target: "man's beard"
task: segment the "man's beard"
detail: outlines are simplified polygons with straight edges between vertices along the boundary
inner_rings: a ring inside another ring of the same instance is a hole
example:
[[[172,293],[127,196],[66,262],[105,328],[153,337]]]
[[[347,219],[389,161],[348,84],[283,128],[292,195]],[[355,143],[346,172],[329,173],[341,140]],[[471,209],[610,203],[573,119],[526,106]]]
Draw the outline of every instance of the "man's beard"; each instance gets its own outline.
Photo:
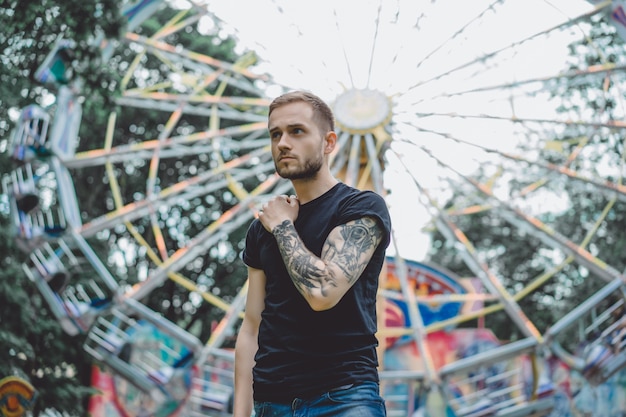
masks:
[[[279,169],[276,163],[275,166],[277,173],[283,178],[291,180],[311,179],[315,178],[317,174],[320,170],[323,165],[324,160],[322,155],[319,158],[307,160],[302,168],[293,171],[288,168]]]

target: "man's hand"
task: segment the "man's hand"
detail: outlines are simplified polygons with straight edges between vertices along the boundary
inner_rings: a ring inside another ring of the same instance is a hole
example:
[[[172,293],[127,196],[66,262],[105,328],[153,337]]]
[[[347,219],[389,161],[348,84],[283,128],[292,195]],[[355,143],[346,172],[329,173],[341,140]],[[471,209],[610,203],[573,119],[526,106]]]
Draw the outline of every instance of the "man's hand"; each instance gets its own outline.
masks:
[[[295,196],[282,195],[274,197],[263,205],[261,210],[258,214],[258,217],[265,229],[271,233],[273,228],[287,220],[294,222],[297,219],[299,211],[299,202]]]

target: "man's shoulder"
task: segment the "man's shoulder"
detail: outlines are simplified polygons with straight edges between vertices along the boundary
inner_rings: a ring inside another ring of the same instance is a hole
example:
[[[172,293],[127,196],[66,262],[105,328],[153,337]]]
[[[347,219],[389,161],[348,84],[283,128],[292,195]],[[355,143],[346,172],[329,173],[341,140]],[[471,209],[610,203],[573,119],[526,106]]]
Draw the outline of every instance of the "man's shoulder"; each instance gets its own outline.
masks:
[[[384,197],[374,191],[370,190],[360,190],[350,186],[344,184],[345,188],[343,188],[339,194],[339,198],[345,202],[349,204],[358,204],[356,205],[366,204],[368,207],[373,205],[381,209],[386,209],[386,203]]]
[[[372,190],[366,190],[358,189],[344,183],[339,183],[336,192],[337,194],[347,198],[352,197],[359,197],[369,199],[373,199],[378,200],[384,202],[384,197],[378,193]]]

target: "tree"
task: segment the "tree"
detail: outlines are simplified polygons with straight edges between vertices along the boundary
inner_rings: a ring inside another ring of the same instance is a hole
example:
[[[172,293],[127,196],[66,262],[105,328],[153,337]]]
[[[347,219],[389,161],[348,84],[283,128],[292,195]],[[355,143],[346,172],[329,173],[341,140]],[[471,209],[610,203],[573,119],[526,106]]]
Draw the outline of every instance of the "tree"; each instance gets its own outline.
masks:
[[[112,0],[80,1],[74,0],[61,1],[23,2],[15,0],[8,0],[0,9],[0,20],[4,28],[0,36],[0,108],[0,138],[6,139],[12,127],[8,115],[10,109],[19,109],[27,105],[38,103],[46,96],[47,89],[35,81],[34,76],[36,70],[50,51],[51,47],[59,38],[70,39],[76,42],[75,53],[76,75],[86,80],[85,88],[99,90],[108,86],[107,74],[92,69],[100,64],[97,58],[100,53],[93,42],[96,33],[101,33],[108,38],[117,38],[122,28],[122,19],[119,12],[119,2]]]

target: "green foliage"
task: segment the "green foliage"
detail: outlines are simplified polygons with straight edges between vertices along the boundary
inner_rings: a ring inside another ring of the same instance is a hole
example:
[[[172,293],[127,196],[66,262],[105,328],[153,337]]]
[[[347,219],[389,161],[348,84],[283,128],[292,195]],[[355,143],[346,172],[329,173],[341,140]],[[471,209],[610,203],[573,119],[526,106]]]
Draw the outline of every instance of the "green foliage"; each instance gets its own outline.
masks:
[[[118,10],[119,2],[115,0],[82,1],[76,0],[59,1],[49,0],[38,2],[27,2],[15,0],[7,0],[0,10],[0,21],[3,29],[0,34],[0,138],[5,138],[11,128],[7,115],[10,108],[19,109],[27,105],[40,103],[48,90],[34,81],[34,74],[50,51],[52,46],[59,38],[70,39],[76,42],[75,54],[76,76],[85,79],[85,89],[99,91],[107,88],[109,82],[105,73],[93,69],[99,64],[95,58],[100,54],[92,43],[95,33],[102,33],[109,37],[116,38],[120,32],[122,21]]]

